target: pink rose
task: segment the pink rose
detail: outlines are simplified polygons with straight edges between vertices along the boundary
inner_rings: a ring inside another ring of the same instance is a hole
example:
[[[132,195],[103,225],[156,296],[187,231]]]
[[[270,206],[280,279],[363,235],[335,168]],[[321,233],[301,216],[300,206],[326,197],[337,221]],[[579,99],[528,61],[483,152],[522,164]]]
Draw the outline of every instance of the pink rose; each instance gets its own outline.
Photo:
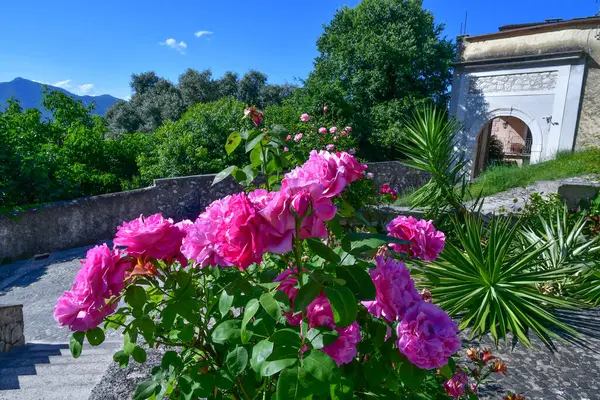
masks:
[[[388,321],[392,322],[403,318],[407,309],[423,300],[415,287],[409,271],[401,261],[396,261],[391,258],[386,258],[380,256],[376,258],[377,268],[369,272],[376,288],[376,298],[372,301],[363,301],[362,303],[371,314],[379,318],[383,317]]]
[[[309,114],[305,113],[301,115],[300,119],[302,122],[306,122],[310,121],[310,117]]]
[[[390,236],[410,242],[409,244],[402,244],[394,243],[390,245],[395,251],[405,253],[410,257],[416,257],[426,261],[434,261],[443,250],[445,243],[445,237],[444,233],[436,230],[431,221],[427,221],[422,219],[418,220],[412,217],[399,216],[386,225]]]
[[[297,272],[297,268],[295,269],[290,268],[284,271],[275,278],[274,282],[281,282],[277,289],[278,290],[284,292],[288,297],[290,301],[290,312],[285,313],[286,318],[289,324],[293,326],[297,326],[301,324],[302,320],[302,314],[300,313],[294,314],[293,304],[297,293],[299,289],[296,288],[298,281]]]
[[[398,338],[397,344],[400,352],[406,356],[413,364],[420,368],[427,369],[441,368],[448,363],[448,358],[459,350],[461,346],[461,341],[457,335],[458,331],[457,326],[445,312],[433,304],[421,302],[408,309],[402,321],[398,324],[396,331]]]
[[[292,239],[295,228],[295,220],[290,211],[291,199],[280,192],[268,192],[263,189],[257,189],[247,195],[259,215],[260,237],[266,251],[278,254],[282,254],[292,250]]]
[[[333,139],[333,141],[338,141],[339,139],[339,137],[338,136],[334,136]]]
[[[283,150],[285,152],[289,152],[289,148],[288,147],[284,147]]]
[[[355,157],[346,152],[338,152],[337,156],[339,160],[338,163],[339,167],[344,167],[345,175],[350,182],[352,182],[362,178],[364,175],[364,171],[369,167],[365,164],[360,164]]]
[[[235,266],[242,270],[247,268],[253,263],[259,263],[262,259],[264,249],[260,232],[260,222],[257,212],[248,197],[243,193],[238,193],[213,202],[198,218],[189,229],[187,235],[183,240],[182,251],[185,256],[196,261],[201,268],[207,265]]]
[[[128,254],[137,257],[144,256],[146,257],[171,261],[176,258],[181,260],[180,253],[180,249],[182,240],[185,233],[172,223],[174,222],[170,219],[165,219],[161,214],[155,214],[147,218],[143,216],[129,222],[125,222],[117,228],[116,236],[113,243],[118,246],[126,246]]]
[[[335,145],[333,144],[330,144],[326,145],[326,150],[331,152],[332,151],[335,149]]]
[[[372,179],[374,178],[374,174],[370,172],[366,173],[366,178],[368,179]]]
[[[131,259],[127,257],[122,257],[122,253],[117,249],[112,250],[104,243],[102,246],[96,246],[88,251],[80,269],[77,274],[71,290],[66,292],[58,299],[54,312],[54,318],[62,326],[68,325],[72,330],[85,330],[94,328],[100,324],[105,316],[112,314],[116,308],[117,304],[107,304],[107,300],[118,295],[124,289],[126,276],[134,268]]]
[[[335,126],[334,126],[330,128],[329,131],[329,132],[333,134],[337,132],[338,132],[338,128]]]
[[[318,132],[321,134],[325,134],[327,133],[327,129],[326,127],[322,127],[318,129]]]
[[[455,399],[459,399],[466,394],[466,388],[468,384],[468,377],[465,372],[461,369],[457,369],[457,370],[451,379],[447,380],[443,385],[444,388],[447,394]]]
[[[290,135],[289,134],[286,138],[286,141],[288,141],[292,140],[292,136]]]
[[[250,117],[252,120],[255,126],[258,127],[262,121],[263,117],[264,119],[264,114],[258,110],[253,106],[249,107],[244,110],[244,118]]]
[[[294,140],[295,142],[299,142],[303,137],[303,134],[301,133],[299,133],[295,135]]]
[[[321,293],[307,308],[307,315],[309,328],[320,326],[336,329],[338,333],[338,337],[336,341],[320,349],[330,356],[336,362],[338,366],[349,363],[353,360],[357,353],[356,345],[360,342],[360,331],[358,323],[354,322],[346,328],[337,328],[335,324],[332,310],[328,299]]]
[[[347,126],[343,129],[348,132],[352,132],[352,128],[351,126]]]
[[[348,134],[348,132],[344,130],[339,134],[342,136],[347,136]]]
[[[328,109],[328,106],[326,105],[323,106],[323,110],[325,113]]]

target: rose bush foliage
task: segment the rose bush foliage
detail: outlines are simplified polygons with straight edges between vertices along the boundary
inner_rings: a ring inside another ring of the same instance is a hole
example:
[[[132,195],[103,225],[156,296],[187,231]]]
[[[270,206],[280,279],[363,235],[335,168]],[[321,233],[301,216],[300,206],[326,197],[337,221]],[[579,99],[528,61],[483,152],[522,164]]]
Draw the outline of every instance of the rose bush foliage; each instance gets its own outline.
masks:
[[[261,130],[262,113],[250,108],[245,115],[252,120],[257,129],[230,137],[228,151],[234,151],[244,139],[252,163],[245,167],[230,167],[215,178],[216,182],[230,175],[250,188],[211,203],[195,220],[176,223],[158,214],[123,223],[118,229],[112,250],[106,244],[90,249],[71,290],[59,299],[55,309],[55,320],[74,331],[71,341],[72,354],[79,357],[85,338],[94,346],[103,342],[105,329],[117,328],[124,333],[124,346],[113,357],[123,367],[133,358],[137,363],[146,361],[146,348],[165,348],[161,364],[152,368],[152,379],[138,386],[134,398],[196,399],[201,398],[267,399],[426,398],[447,398],[448,384],[456,372],[452,357],[461,347],[456,324],[437,306],[423,300],[410,276],[410,259],[434,260],[444,247],[444,234],[436,230],[430,222],[398,217],[388,225],[388,232],[378,232],[344,200],[344,193],[352,183],[365,179],[366,167],[347,152],[312,151],[302,163],[294,152],[285,151],[286,139],[277,127]],[[303,115],[300,122],[309,123],[310,115]],[[353,216],[361,223],[347,223]]]

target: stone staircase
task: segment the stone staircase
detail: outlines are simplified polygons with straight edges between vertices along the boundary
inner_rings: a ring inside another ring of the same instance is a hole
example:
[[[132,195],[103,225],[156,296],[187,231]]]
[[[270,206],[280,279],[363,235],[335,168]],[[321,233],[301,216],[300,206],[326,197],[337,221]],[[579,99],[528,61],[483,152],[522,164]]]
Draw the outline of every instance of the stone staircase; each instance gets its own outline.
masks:
[[[112,356],[115,350],[121,345],[117,342],[106,342],[97,347],[84,346],[82,354],[77,360],[72,357],[67,344],[29,343],[8,353],[0,353],[0,400],[84,400],[88,399],[95,385],[99,383],[105,371],[112,361]]]

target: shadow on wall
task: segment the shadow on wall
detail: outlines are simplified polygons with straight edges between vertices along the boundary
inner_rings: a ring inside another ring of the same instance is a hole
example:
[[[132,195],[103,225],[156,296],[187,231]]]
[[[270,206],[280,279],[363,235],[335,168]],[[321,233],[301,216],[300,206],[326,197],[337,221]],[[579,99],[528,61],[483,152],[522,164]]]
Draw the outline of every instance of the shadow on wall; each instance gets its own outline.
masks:
[[[463,110],[464,120],[460,120],[462,127],[459,144],[459,149],[462,153],[468,162],[467,167],[470,169],[466,172],[470,178],[474,169],[474,165],[477,160],[477,155],[487,150],[486,141],[480,141],[478,136],[482,129],[490,119],[489,110],[489,105],[482,91],[471,81],[469,81],[464,104],[459,104],[458,107]],[[470,123],[463,121],[474,121]]]

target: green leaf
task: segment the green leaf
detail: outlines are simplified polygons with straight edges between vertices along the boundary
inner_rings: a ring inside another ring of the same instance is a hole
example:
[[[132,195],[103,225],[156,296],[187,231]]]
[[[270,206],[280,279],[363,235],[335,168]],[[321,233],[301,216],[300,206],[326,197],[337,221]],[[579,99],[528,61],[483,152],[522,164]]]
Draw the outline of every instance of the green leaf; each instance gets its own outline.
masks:
[[[86,331],[86,337],[89,343],[93,346],[97,346],[101,344],[105,339],[105,335],[103,329],[99,327],[92,329]]]
[[[250,154],[250,160],[251,164],[249,164],[253,167],[260,167],[262,164],[262,153],[261,148],[262,147],[258,146],[254,148]]]
[[[238,168],[235,166],[229,166],[215,175],[215,177],[212,183],[213,186],[227,178],[228,176],[232,174],[235,168]]]
[[[274,347],[273,343],[266,339],[259,342],[253,347],[252,352],[252,356],[250,362],[252,369],[258,373],[260,370],[264,361],[270,356],[272,352]]]
[[[232,306],[234,298],[234,295],[229,295],[227,291],[223,290],[221,293],[219,300],[219,310],[221,314],[222,317],[225,317],[229,312]]]
[[[259,305],[259,301],[256,299],[251,299],[247,304],[244,311],[244,315],[241,324],[241,337],[242,343],[248,343],[247,325],[254,316],[258,310],[260,306]]]
[[[420,369],[407,360],[404,360],[400,365],[399,372],[399,376],[403,384],[414,390],[416,390],[420,388],[427,374],[425,370]]]
[[[298,360],[298,353],[297,349],[282,346],[280,347],[275,347],[273,351],[262,364],[259,374],[263,377],[271,376],[279,372],[285,368],[290,367],[296,364]]]
[[[137,386],[135,391],[133,395],[133,400],[142,400],[147,399],[154,395],[160,388],[160,385],[156,382],[151,380],[143,382]]]
[[[306,337],[309,341],[314,349],[320,349],[335,342],[339,335],[337,330],[328,328],[327,327],[317,326],[309,330]]]
[[[335,253],[332,249],[325,245],[318,239],[307,239],[306,242],[311,251],[320,257],[331,263],[335,264],[339,264],[341,260],[339,255]]]
[[[217,371],[216,382],[217,387],[218,387],[223,390],[230,390],[235,386],[235,382],[234,377],[231,376],[226,370],[222,369],[221,369]]]
[[[236,167],[233,171],[232,174],[233,178],[239,183],[241,184],[247,180],[247,177],[243,170],[240,169]]]
[[[448,365],[450,364],[446,364],[446,365],[439,369],[443,376],[447,379],[451,379],[454,374],[454,371],[452,371],[450,366]]]
[[[143,363],[146,361],[147,357],[146,351],[141,347],[139,346],[135,346],[133,351],[131,355],[134,360],[139,363]]]
[[[125,300],[131,307],[141,309],[146,302],[146,292],[142,287],[138,286],[131,286],[127,288]]]
[[[350,290],[344,286],[331,286],[325,288],[325,293],[330,302],[334,316],[334,321],[339,328],[344,328],[350,325],[356,320],[357,310],[357,303],[356,299]]]
[[[282,314],[281,308],[278,303],[274,298],[273,294],[269,292],[261,294],[259,301],[262,306],[266,311],[273,319],[277,321],[281,318]]]
[[[346,282],[345,284],[356,296],[358,300],[366,301],[375,299],[376,293],[376,288],[368,272],[363,268],[359,266],[339,266],[336,270],[336,276],[342,279]]]
[[[258,143],[264,138],[265,134],[266,133],[260,133],[249,141],[246,144],[245,148],[247,153],[253,150]]]
[[[137,325],[142,332],[146,335],[150,335],[154,333],[155,331],[155,324],[153,320],[147,315],[142,315],[141,317],[135,320]]]
[[[177,335],[178,340],[179,339],[183,342],[191,342],[193,339],[195,335],[195,326],[192,324],[186,324]]]
[[[125,333],[124,336],[124,351],[127,355],[131,355],[134,349],[135,345],[137,341],[137,332],[133,330],[130,331]]]
[[[69,347],[73,358],[79,358],[81,354],[82,350],[83,342],[85,336],[85,332],[81,331],[76,331],[71,335],[69,343]]]
[[[285,328],[277,331],[273,333],[269,339],[272,342],[279,345],[291,346],[292,347],[298,349],[302,346],[302,340],[298,332],[294,330],[289,328]]]
[[[302,364],[305,370],[320,382],[331,383],[336,378],[338,371],[337,365],[333,359],[320,350],[312,349],[307,355],[305,354]]]
[[[225,146],[226,151],[229,156],[237,147],[238,147],[242,140],[242,138],[240,132],[232,132],[227,139]]]
[[[339,382],[330,386],[330,392],[331,400],[349,400],[353,398],[353,382],[346,377],[341,377]]]
[[[113,360],[118,363],[120,368],[126,368],[129,363],[129,355],[124,352],[123,350],[118,350],[113,356]]]
[[[226,366],[230,372],[234,377],[241,375],[246,368],[248,363],[248,352],[244,347],[238,346],[227,354],[225,361]]]
[[[307,283],[302,286],[298,291],[294,300],[294,312],[300,312],[304,311],[313,300],[320,294],[323,289],[323,287],[314,277],[310,276]]]
[[[212,338],[215,342],[222,343],[228,340],[232,340],[240,337],[240,320],[227,320],[216,326],[211,335]]]
[[[276,391],[276,400],[286,400],[290,399],[292,400],[311,399],[312,395],[304,388],[300,381],[300,376],[299,367],[294,367],[292,368],[287,368],[281,371],[278,379]]]

